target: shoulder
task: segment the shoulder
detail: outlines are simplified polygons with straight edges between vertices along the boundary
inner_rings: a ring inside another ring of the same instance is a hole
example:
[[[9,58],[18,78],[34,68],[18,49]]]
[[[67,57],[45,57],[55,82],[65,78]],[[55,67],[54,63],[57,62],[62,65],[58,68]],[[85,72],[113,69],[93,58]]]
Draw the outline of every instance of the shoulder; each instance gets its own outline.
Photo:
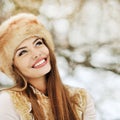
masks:
[[[3,106],[5,104],[11,104],[12,102],[10,96],[11,95],[7,92],[5,91],[1,91],[3,92],[0,92],[0,106]]]
[[[90,119],[88,120],[96,120],[96,112],[95,107],[94,100],[90,93],[87,92],[87,102],[86,100],[87,105],[86,103],[86,108],[84,112],[84,119],[86,120]]]
[[[1,91],[0,94],[0,104],[4,103],[8,104],[12,104],[13,100],[12,102],[12,98],[13,96],[11,95],[16,94],[17,94],[17,92],[6,90],[5,91]]]
[[[30,102],[27,97],[23,94],[23,92],[18,91],[20,92],[14,91],[9,91],[9,93],[11,97],[14,107],[19,115],[21,119],[27,120],[31,120],[32,118],[32,114],[31,113],[32,107]]]
[[[93,97],[91,95],[86,89],[82,88],[73,87],[69,86],[65,86],[65,87],[68,91],[71,101],[73,104],[73,106],[77,112],[79,116],[83,114],[84,118],[84,120],[89,120],[87,119],[91,120],[95,120],[96,119],[96,115],[94,103]]]
[[[12,102],[11,96],[10,96],[9,92],[5,91],[1,91],[3,92],[0,92],[0,115],[2,119],[7,119],[12,120],[13,118],[16,119],[18,118],[18,114],[17,114]]]
[[[83,88],[80,88],[71,86],[65,85],[65,89],[66,88],[68,92],[70,97],[74,97],[77,96],[82,99],[86,99],[87,95],[87,91]]]
[[[67,85],[65,85],[65,87],[68,91],[70,95],[70,96],[74,96],[74,95],[78,94],[82,96],[86,96],[87,95],[87,91],[83,88],[75,87]]]
[[[87,101],[87,91],[83,88],[74,87],[66,85],[65,86],[65,87],[67,90],[70,97],[72,103],[79,107],[81,110],[82,111],[84,111],[86,107]]]

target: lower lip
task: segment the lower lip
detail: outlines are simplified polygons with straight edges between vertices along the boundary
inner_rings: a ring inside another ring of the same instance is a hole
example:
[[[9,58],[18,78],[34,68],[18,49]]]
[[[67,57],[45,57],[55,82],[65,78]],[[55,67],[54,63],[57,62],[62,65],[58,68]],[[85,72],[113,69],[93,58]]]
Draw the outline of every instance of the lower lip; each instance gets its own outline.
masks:
[[[48,58],[46,61],[39,65],[35,67],[34,68],[34,69],[38,69],[44,66],[48,63]]]

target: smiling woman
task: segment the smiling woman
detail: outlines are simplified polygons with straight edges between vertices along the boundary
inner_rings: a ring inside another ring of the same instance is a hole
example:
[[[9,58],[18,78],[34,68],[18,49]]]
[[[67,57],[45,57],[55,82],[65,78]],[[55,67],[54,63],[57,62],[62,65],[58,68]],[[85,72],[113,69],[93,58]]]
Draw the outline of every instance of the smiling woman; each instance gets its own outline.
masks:
[[[79,88],[74,88],[70,86],[64,85],[61,80],[56,64],[56,59],[54,53],[54,46],[51,35],[45,28],[38,20],[36,16],[26,13],[22,13],[12,17],[4,22],[0,27],[0,71],[2,72],[15,81],[16,85],[15,86],[5,90],[2,90],[0,94],[0,119],[9,120],[95,120],[95,111],[93,101],[91,97],[86,90]]]

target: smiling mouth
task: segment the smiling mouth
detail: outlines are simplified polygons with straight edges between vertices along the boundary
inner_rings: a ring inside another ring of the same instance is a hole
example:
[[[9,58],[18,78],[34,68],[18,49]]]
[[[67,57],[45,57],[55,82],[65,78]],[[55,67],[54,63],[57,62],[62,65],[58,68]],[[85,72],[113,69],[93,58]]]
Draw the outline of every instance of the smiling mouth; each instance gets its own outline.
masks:
[[[32,67],[33,68],[39,68],[44,66],[47,62],[47,58],[43,58],[43,59],[37,61]]]

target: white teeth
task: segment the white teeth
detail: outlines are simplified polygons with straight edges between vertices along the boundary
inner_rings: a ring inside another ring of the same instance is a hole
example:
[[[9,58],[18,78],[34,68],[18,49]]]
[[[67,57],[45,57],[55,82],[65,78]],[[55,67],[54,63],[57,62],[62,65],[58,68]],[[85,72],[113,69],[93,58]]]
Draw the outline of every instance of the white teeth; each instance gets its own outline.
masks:
[[[35,65],[34,67],[36,67],[45,62],[45,59],[42,60],[36,64]]]

